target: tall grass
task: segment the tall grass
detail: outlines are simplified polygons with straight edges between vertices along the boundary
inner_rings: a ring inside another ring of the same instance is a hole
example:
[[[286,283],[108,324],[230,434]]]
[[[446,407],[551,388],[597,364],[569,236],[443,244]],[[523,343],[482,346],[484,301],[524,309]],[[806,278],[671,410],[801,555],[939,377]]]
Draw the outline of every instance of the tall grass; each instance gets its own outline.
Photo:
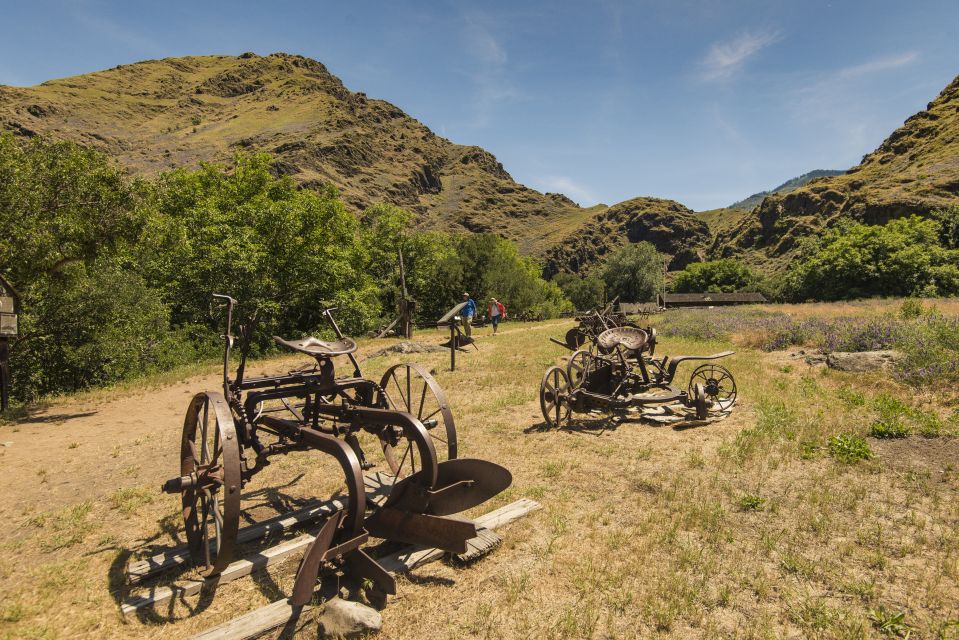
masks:
[[[880,314],[862,313],[852,316],[837,315],[820,317],[767,310],[756,307],[678,310],[669,312],[653,323],[663,337],[680,337],[698,340],[733,340],[743,345],[769,352],[794,347],[810,348],[824,352],[896,349],[903,354],[897,363],[897,372],[905,382],[919,386],[932,382],[959,380],[959,317],[945,315],[934,306],[926,306],[921,301],[909,299],[903,302],[896,313],[886,311]]]

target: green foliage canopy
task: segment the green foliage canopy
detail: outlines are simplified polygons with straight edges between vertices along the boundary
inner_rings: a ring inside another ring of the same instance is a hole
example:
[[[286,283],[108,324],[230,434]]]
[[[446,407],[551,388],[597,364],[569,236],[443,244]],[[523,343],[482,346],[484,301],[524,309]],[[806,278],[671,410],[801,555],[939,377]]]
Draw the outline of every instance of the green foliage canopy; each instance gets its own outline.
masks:
[[[602,277],[606,285],[609,298],[618,296],[622,302],[645,302],[653,300],[662,287],[663,281],[663,261],[665,256],[657,251],[651,243],[644,241],[622,247],[611,253],[602,269]]]
[[[230,166],[203,165],[197,170],[174,169],[149,182],[130,179],[104,156],[71,144],[38,138],[25,142],[0,134],[0,269],[22,294],[21,337],[11,350],[15,393],[21,400],[113,382],[217,354],[223,319],[211,313],[211,293],[225,293],[241,301],[240,317],[256,309],[258,349],[270,349],[273,333],[290,337],[329,332],[320,314],[325,306],[338,306],[337,318],[343,330],[355,336],[394,314],[399,292],[398,249],[403,251],[409,293],[419,304],[418,319],[433,320],[461,299],[462,290],[471,290],[481,310],[491,294],[503,300],[514,314],[528,311],[548,318],[571,306],[557,286],[540,278],[541,267],[506,240],[493,235],[459,236],[414,231],[412,214],[389,204],[374,205],[359,219],[346,210],[333,187],[316,192],[298,189],[290,178],[273,176],[267,155],[238,155]]]
[[[753,289],[758,285],[761,279],[759,275],[735,259],[722,259],[715,261],[692,263],[676,274],[672,283],[672,290],[679,293],[716,292],[730,293]]]
[[[594,275],[588,275],[583,277],[573,274],[561,272],[555,275],[551,281],[557,284],[576,309],[582,311],[601,307],[604,302],[605,285],[602,279]]]
[[[959,292],[959,251],[940,245],[941,224],[937,220],[911,216],[893,220],[882,226],[847,223],[827,232],[820,241],[806,244],[801,257],[787,273],[785,288],[794,300],[839,300],[870,296],[955,295]]]

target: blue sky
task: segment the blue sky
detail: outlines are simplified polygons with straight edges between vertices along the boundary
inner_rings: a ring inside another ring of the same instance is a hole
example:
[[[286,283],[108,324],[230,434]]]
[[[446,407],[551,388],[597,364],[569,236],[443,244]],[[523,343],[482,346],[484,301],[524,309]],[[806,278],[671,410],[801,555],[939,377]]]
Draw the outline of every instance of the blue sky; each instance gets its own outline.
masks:
[[[493,152],[518,181],[541,190],[563,192],[582,204],[613,203],[643,194],[673,198],[697,210],[722,206],[812,169],[851,167],[959,74],[959,0],[850,2],[665,0],[654,2],[508,2],[295,2],[191,2],[3,1],[3,36],[0,40],[0,83],[23,86],[146,59],[183,55],[291,52],[319,59],[351,89],[392,102],[453,142],[479,145]]]

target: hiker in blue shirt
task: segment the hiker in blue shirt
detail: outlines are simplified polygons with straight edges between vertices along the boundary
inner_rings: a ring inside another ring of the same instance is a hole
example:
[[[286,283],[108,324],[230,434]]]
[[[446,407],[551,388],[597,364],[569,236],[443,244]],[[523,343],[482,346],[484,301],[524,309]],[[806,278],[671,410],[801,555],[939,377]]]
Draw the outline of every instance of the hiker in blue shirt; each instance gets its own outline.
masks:
[[[471,322],[476,313],[476,305],[474,301],[470,296],[468,292],[464,292],[463,295],[464,302],[466,303],[460,313],[464,329],[464,332],[467,337],[471,337]]]

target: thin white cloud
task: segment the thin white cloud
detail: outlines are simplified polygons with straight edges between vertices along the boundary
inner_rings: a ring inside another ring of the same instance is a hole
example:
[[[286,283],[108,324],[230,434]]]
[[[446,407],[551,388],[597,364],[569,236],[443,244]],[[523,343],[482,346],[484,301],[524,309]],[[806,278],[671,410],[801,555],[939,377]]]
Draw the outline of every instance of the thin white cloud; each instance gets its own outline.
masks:
[[[496,30],[489,16],[475,12],[469,12],[463,15],[465,49],[472,62],[472,68],[466,72],[475,88],[471,107],[473,115],[471,126],[475,128],[481,128],[489,125],[494,111],[500,104],[521,98],[521,93],[510,80],[508,74],[509,55],[506,46],[495,34]]]
[[[857,65],[848,66],[840,69],[835,74],[836,78],[841,79],[845,79],[863,76],[868,74],[896,69],[914,63],[919,57],[919,53],[915,51],[910,51],[899,54],[879,57]]]
[[[598,199],[588,188],[565,176],[546,176],[540,178],[535,181],[541,189],[547,192],[553,192],[565,194],[573,200],[581,205],[591,205],[597,203]]]
[[[468,45],[474,57],[486,64],[496,66],[505,65],[508,60],[508,55],[503,45],[485,28],[476,22],[470,22],[467,30],[468,36]]]
[[[888,124],[876,121],[875,110],[871,108],[871,98],[883,83],[882,74],[896,71],[916,62],[920,56],[915,50],[883,55],[860,62],[813,75],[802,81],[794,80],[784,94],[788,99],[786,103],[788,112],[800,126],[815,128],[829,138],[834,152],[853,162],[888,131]]]
[[[701,78],[707,81],[718,81],[730,78],[751,58],[763,49],[783,39],[781,31],[775,30],[767,30],[756,32],[745,32],[730,41],[715,43],[711,46],[702,62]]]

